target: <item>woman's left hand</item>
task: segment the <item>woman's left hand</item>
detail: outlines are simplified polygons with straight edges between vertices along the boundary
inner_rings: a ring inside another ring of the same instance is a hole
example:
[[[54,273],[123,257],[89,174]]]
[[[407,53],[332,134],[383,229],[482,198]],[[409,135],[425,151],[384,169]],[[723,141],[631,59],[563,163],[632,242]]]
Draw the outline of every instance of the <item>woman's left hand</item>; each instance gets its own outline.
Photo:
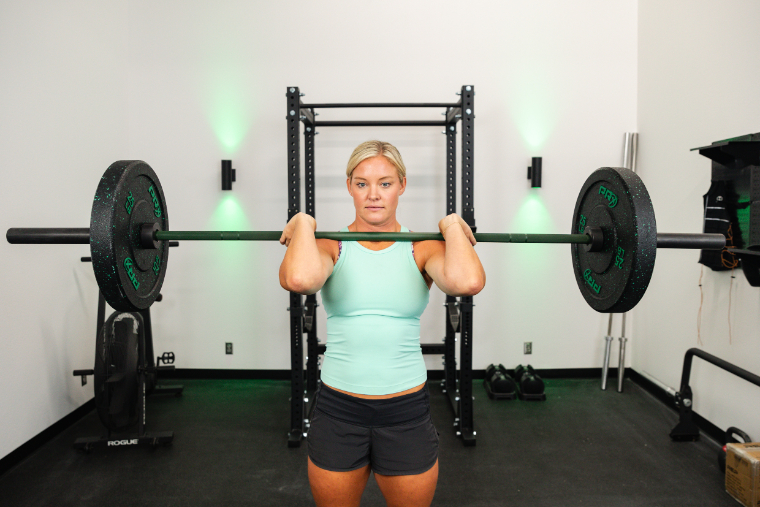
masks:
[[[472,245],[475,246],[477,242],[469,225],[460,217],[455,213],[447,216],[439,221],[439,229],[445,240],[447,229],[452,226],[456,227],[456,223],[460,226],[465,235]]]

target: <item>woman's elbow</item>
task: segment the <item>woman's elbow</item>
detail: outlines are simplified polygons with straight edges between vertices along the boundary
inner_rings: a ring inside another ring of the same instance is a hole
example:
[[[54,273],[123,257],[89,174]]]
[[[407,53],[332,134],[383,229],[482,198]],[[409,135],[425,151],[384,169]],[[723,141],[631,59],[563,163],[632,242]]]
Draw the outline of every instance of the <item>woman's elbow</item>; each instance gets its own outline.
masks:
[[[481,292],[485,285],[485,279],[484,278],[473,281],[465,290],[467,296],[474,296]]]
[[[311,277],[298,275],[298,274],[289,273],[285,275],[281,274],[280,279],[281,286],[286,290],[306,295],[316,293],[321,287],[317,280],[312,279]]]
[[[485,285],[485,275],[481,276],[473,277],[465,281],[460,282],[460,283],[456,289],[457,294],[456,295],[460,297],[467,297],[474,296],[481,292]]]

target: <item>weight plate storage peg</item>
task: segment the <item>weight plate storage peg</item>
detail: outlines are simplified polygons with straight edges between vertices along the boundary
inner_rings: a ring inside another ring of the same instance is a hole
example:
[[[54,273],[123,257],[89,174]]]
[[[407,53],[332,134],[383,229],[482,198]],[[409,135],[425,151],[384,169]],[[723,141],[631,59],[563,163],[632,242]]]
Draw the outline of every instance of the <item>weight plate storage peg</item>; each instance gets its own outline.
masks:
[[[90,226],[90,243],[93,267],[98,284],[107,302],[117,311],[136,311],[148,308],[158,296],[166,273],[169,249],[167,241],[157,241],[148,248],[142,245],[140,236],[146,223],[158,230],[168,231],[168,217],[164,193],[156,174],[150,166],[142,161],[117,161],[108,168],[102,177],[93,201]]]
[[[607,313],[624,313],[633,308],[640,300],[646,291],[654,268],[657,244],[657,235],[654,211],[649,195],[641,179],[632,170],[621,168],[600,168],[590,175],[584,184],[578,197],[572,221],[572,233],[582,233],[590,228],[601,228],[604,240],[600,249],[578,244],[571,244],[572,261],[576,279],[583,297],[595,311]]]

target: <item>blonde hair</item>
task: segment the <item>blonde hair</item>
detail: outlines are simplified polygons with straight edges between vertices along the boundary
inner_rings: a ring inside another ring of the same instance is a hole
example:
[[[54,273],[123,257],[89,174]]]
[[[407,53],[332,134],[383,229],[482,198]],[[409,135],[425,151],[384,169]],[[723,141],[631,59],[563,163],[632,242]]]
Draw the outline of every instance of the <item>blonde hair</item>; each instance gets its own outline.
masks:
[[[389,143],[375,140],[367,141],[357,146],[351,155],[347,165],[346,173],[348,178],[351,179],[353,171],[363,161],[370,158],[378,156],[383,156],[394,165],[401,181],[406,175],[406,169],[401,156],[397,148]]]

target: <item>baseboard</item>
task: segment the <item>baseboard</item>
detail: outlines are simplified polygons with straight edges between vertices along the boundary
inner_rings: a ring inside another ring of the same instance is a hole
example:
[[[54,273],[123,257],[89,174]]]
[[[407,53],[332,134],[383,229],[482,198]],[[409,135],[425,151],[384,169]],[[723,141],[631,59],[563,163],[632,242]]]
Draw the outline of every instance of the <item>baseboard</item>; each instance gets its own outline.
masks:
[[[160,372],[158,378],[163,379],[205,379],[228,380],[259,380],[263,379],[270,380],[290,380],[291,376],[291,370],[254,370],[232,369],[204,369],[183,368]]]
[[[94,397],[88,401],[20,446],[16,449],[4,457],[0,459],[0,476],[22,461],[38,449],[61,433],[90,412],[95,409]]]
[[[602,368],[578,368],[556,369],[542,369],[534,368],[535,373],[543,379],[601,379]],[[485,378],[485,370],[473,370],[473,379],[481,379]],[[610,368],[608,374],[608,379],[617,379],[617,368]],[[514,375],[514,369],[507,369],[509,374]],[[626,370],[626,377],[627,375],[629,370]]]

